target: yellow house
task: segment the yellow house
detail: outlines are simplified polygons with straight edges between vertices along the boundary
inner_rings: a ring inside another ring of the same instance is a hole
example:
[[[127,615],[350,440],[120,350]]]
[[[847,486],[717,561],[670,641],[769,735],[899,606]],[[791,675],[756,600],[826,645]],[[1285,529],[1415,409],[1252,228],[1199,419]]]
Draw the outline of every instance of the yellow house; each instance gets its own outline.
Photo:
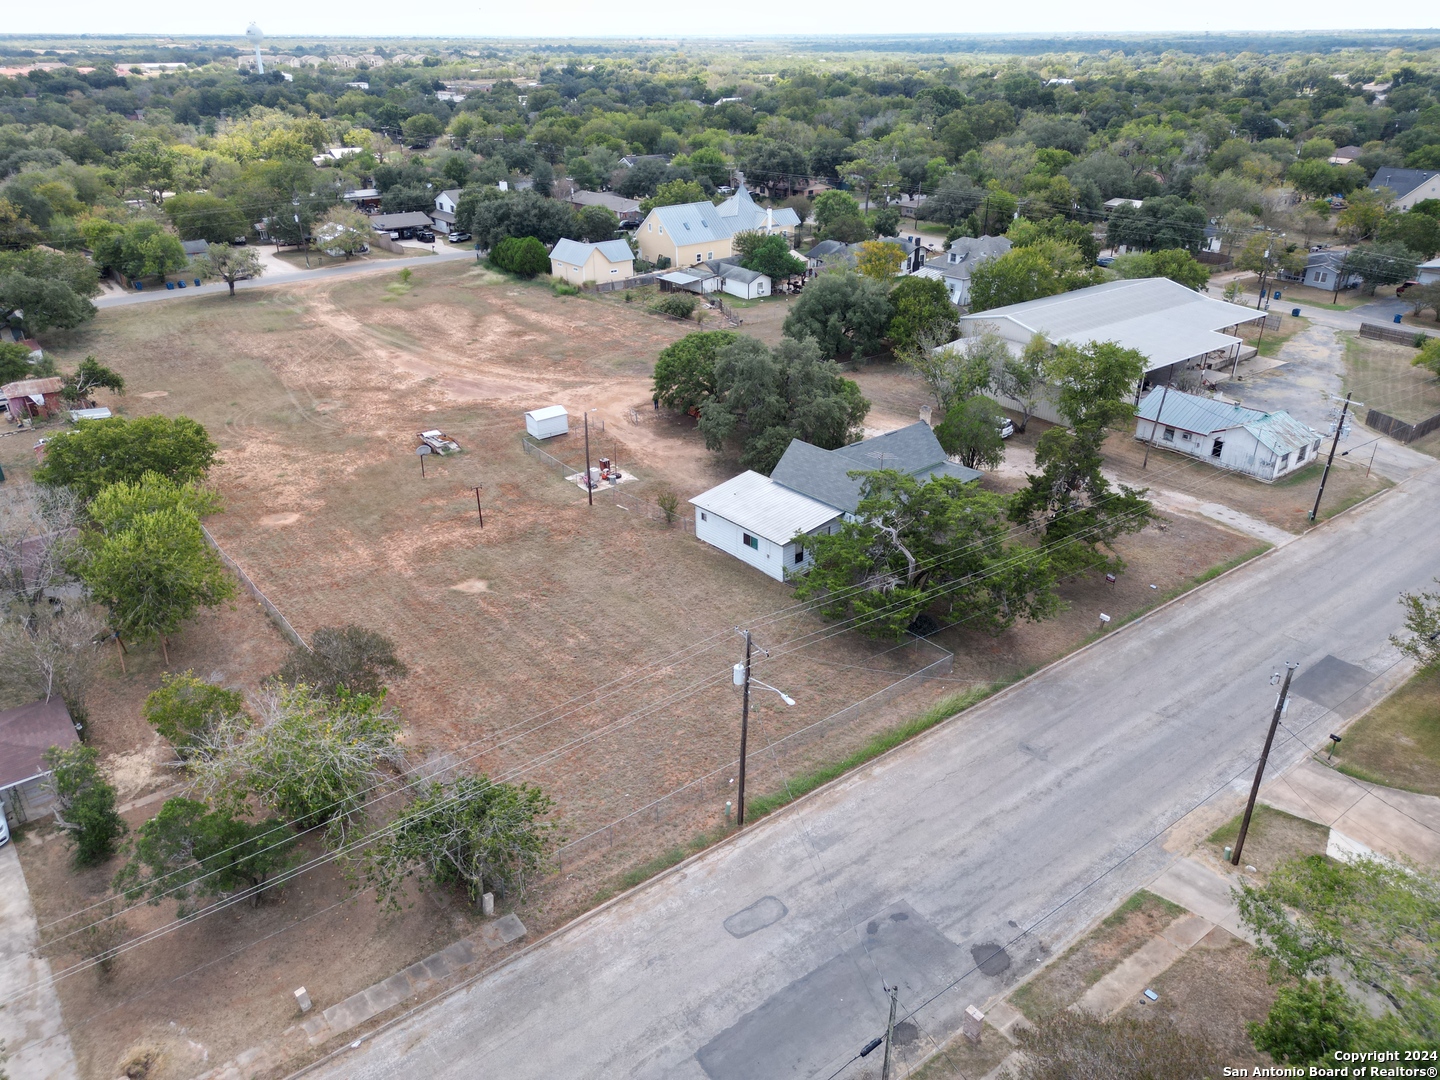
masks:
[[[641,256],[654,264],[663,254],[673,266],[682,266],[731,257],[734,253],[733,237],[739,233],[752,231],[783,234],[793,242],[794,231],[801,222],[792,208],[766,209],[754,203],[743,184],[735,195],[717,206],[704,202],[654,207],[636,232]]]
[[[615,240],[598,243],[585,243],[568,239],[560,239],[550,253],[552,276],[578,286],[587,283],[622,280],[633,276],[633,253],[625,240]]]

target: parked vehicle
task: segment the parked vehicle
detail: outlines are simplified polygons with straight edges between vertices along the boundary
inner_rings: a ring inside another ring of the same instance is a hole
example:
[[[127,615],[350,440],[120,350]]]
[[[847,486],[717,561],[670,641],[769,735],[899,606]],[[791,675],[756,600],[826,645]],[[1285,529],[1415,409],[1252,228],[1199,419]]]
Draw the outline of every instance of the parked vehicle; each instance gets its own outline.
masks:
[[[1007,439],[1013,435],[1015,431],[1015,426],[1012,420],[1007,417],[1001,423],[999,427],[999,434],[1002,439]]]
[[[3,808],[0,808],[0,848],[9,842],[10,838],[10,834],[7,820]]]
[[[232,246],[246,246],[248,242],[246,235],[237,235],[232,240]]]
[[[415,238],[419,241],[425,243],[433,243],[435,240],[435,235],[433,231],[424,229],[416,231]]]
[[[448,241],[453,244],[470,241],[472,238],[471,234],[464,232],[453,232],[448,235]]]

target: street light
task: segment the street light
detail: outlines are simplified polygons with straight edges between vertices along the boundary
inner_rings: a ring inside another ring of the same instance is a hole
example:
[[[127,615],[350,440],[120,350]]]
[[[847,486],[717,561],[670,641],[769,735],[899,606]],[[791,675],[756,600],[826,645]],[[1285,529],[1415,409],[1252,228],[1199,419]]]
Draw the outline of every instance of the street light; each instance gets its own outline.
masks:
[[[794,699],[779,689],[754,679],[751,674],[753,645],[751,631],[740,631],[745,640],[744,661],[733,665],[732,676],[734,685],[742,688],[742,719],[736,814],[737,828],[743,828],[745,811],[745,790],[748,732],[748,722],[750,706],[750,689],[752,685],[775,692],[788,707],[796,703]],[[768,650],[759,650],[768,657]]]

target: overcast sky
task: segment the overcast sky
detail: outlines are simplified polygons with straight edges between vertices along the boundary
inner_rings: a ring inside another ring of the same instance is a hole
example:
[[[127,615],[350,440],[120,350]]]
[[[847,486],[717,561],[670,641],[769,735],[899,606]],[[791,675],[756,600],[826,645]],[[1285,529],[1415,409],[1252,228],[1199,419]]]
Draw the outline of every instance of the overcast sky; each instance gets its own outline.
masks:
[[[1162,3],[1155,0],[1108,0],[1104,4],[1051,0],[996,4],[918,3],[886,5],[870,0],[831,0],[821,3],[715,5],[662,0],[549,0],[487,4],[425,4],[409,7],[379,0],[252,0],[244,4],[118,4],[111,0],[78,0],[52,5],[10,2],[3,29],[5,33],[218,35],[241,34],[251,19],[272,36],[452,36],[456,37],[683,36],[1035,32],[1039,33],[1345,29],[1380,29],[1419,22],[1427,5],[1410,6],[1337,0],[1236,5]]]

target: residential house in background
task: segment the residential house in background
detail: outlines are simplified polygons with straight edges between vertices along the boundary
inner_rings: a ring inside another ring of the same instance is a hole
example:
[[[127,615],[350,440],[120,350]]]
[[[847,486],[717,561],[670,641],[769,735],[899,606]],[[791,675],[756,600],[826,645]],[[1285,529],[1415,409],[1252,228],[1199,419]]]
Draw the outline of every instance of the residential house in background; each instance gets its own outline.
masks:
[[[1422,284],[1430,284],[1440,282],[1440,257],[1420,264],[1417,268],[1417,281]]]
[[[690,500],[696,508],[696,536],[778,580],[807,569],[810,561],[798,538],[836,531],[841,522],[857,512],[864,478],[849,475],[891,468],[924,482],[937,476],[949,476],[968,482],[979,478],[981,473],[949,461],[928,423],[920,422],[831,451],[794,439],[769,478],[753,472],[744,473]]]
[[[1394,209],[1406,211],[1422,200],[1440,199],[1440,172],[1428,170],[1384,167],[1376,172],[1369,185],[1372,190],[1388,189],[1395,194]]]
[[[182,248],[188,262],[192,263],[198,258],[208,257],[210,245],[205,239],[182,241]]]
[[[417,211],[401,213],[374,215],[371,219],[371,226],[375,231],[385,233],[397,233],[399,239],[414,239],[417,231],[431,229],[433,224],[430,215]]]
[[[1361,147],[1353,145],[1348,145],[1337,149],[1328,159],[1329,164],[1340,166],[1353,163],[1362,155],[1363,151]]]
[[[899,209],[902,217],[915,219],[919,217],[919,211],[928,197],[922,193],[915,195],[903,195],[894,203]]]
[[[747,269],[737,263],[716,261],[707,267],[719,276],[719,286],[721,291],[745,299],[756,299],[770,295],[772,287],[771,279],[761,272]]]
[[[565,200],[578,210],[590,206],[600,206],[616,214],[622,228],[635,228],[643,221],[644,216],[640,211],[640,201],[626,198],[612,192],[601,192],[582,190],[575,190]]]
[[[550,253],[552,275],[573,285],[622,280],[633,276],[633,254],[627,240],[614,240],[597,243],[586,243],[569,239],[560,239]]]
[[[22,380],[0,386],[0,397],[4,398],[9,416],[14,420],[30,417],[48,418],[60,414],[65,408],[62,394],[63,380],[57,376]]]
[[[950,243],[945,253],[930,259],[916,272],[916,276],[934,278],[945,283],[951,302],[960,307],[969,305],[970,279],[975,267],[990,259],[1008,253],[1013,245],[1007,237],[982,236],[978,238],[960,237]]]
[[[455,225],[455,218],[461,189],[445,189],[435,197],[435,211],[430,215],[436,228],[447,234],[457,231]]]
[[[1143,400],[1137,412],[1136,439],[1205,460],[1218,467],[1238,471],[1268,483],[1296,470],[1319,454],[1322,435],[1283,411],[1265,413],[1235,404],[1155,386]]]
[[[1122,198],[1117,197],[1105,201],[1103,204],[1104,209],[1108,213],[1123,205],[1128,205],[1137,209],[1141,207],[1143,201],[1138,199]]]
[[[64,701],[57,695],[47,700],[0,711],[0,804],[7,819],[17,826],[51,810],[53,799],[44,782],[51,772],[44,762],[44,753],[52,747],[68,748],[78,742],[76,728]]]
[[[378,189],[372,188],[348,190],[341,195],[342,201],[349,203],[362,212],[372,213],[378,212],[381,206],[382,196]]]
[[[1310,287],[1332,291],[1354,288],[1361,284],[1363,279],[1356,272],[1344,273],[1343,268],[1346,252],[1328,250],[1308,253],[1305,269],[1297,273],[1282,271],[1276,275],[1282,280],[1301,283]]]
[[[750,231],[782,235],[793,243],[794,231],[800,224],[798,216],[792,208],[763,208],[754,202],[747,189],[742,186],[733,196],[718,205],[702,202],[656,207],[651,210],[637,233],[641,256],[653,264],[663,257],[677,267],[728,258],[734,254],[733,238],[740,233]]]

